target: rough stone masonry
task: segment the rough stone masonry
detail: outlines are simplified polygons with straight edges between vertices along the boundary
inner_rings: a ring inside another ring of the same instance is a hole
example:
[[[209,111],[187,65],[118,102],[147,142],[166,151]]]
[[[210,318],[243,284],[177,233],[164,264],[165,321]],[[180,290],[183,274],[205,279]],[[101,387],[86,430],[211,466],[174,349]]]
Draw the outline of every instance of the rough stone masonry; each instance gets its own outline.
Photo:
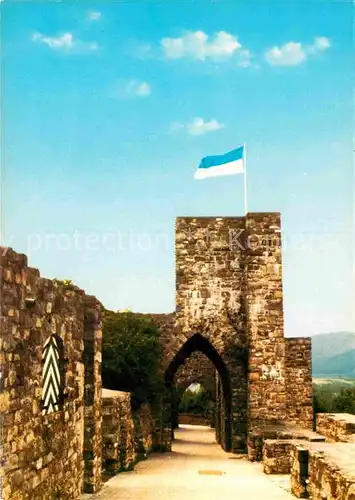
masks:
[[[100,303],[77,287],[42,278],[38,270],[28,266],[26,256],[15,252],[11,249],[0,248],[1,316],[1,330],[0,343],[1,385],[0,401],[1,413],[1,457],[0,481],[4,500],[48,500],[54,498],[73,499],[79,496],[83,488],[88,492],[95,492],[101,487],[101,338]],[[53,346],[62,344],[62,349],[54,350],[47,360],[43,358],[44,347],[49,339],[53,339]],[[46,412],[45,401],[47,397],[55,402],[55,411]],[[48,391],[44,396],[44,373],[51,375]],[[50,365],[57,360],[59,365]]]
[[[243,217],[179,217],[176,221],[176,310],[174,331],[166,330],[164,339],[165,363],[167,385],[174,387],[176,373],[189,357],[199,350],[213,362],[217,372],[216,401],[216,427],[217,439],[225,449],[236,451],[244,449],[248,433],[270,423],[285,422],[307,428],[313,428],[311,362],[311,341],[307,338],[284,338],[283,321],[282,263],[281,246],[281,222],[279,213],[250,213]]]
[[[160,315],[163,353],[162,365],[168,389],[173,389],[174,383],[188,385],[190,376],[196,377],[200,368],[201,380],[216,400],[215,424],[217,439],[226,450],[244,450],[248,436],[269,424],[282,422],[308,428],[312,428],[311,339],[284,339],[283,328],[280,217],[278,213],[252,213],[242,217],[184,217],[176,219],[176,311],[174,315]],[[101,304],[76,286],[42,278],[38,270],[28,266],[26,256],[1,247],[1,320],[0,354],[1,374],[0,411],[3,425],[0,450],[2,495],[5,500],[66,498],[75,500],[81,491],[94,492],[100,488],[102,479],[101,328]],[[152,424],[141,424],[138,449],[149,449],[153,438],[159,443],[169,442],[166,426],[160,425],[159,437],[150,436]],[[131,433],[122,424],[120,436],[129,442]],[[105,422],[114,437],[117,433],[110,423]],[[201,355],[207,356],[209,363],[201,362]],[[142,422],[149,422],[150,417],[141,415]],[[122,460],[124,454],[120,453],[114,460]]]
[[[42,278],[37,269],[29,267],[25,255],[0,247],[1,321],[0,352],[0,500],[51,500],[55,498],[70,500],[78,499],[82,492],[95,493],[102,485],[103,464],[107,472],[127,469],[154,447],[159,449],[160,441],[155,435],[156,422],[147,404],[141,407],[135,422],[132,415],[130,394],[111,390],[113,397],[101,390],[101,305],[99,301],[71,283]]]

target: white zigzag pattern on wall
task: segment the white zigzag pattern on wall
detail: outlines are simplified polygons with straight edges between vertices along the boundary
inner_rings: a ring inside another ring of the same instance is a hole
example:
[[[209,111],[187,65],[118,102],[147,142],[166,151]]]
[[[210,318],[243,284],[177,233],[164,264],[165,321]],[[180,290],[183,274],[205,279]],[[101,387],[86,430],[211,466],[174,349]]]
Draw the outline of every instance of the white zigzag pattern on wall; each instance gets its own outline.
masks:
[[[59,410],[60,384],[59,357],[59,351],[57,342],[55,336],[52,335],[45,341],[42,358],[43,363],[42,380],[42,399],[43,405],[42,414],[44,415]]]

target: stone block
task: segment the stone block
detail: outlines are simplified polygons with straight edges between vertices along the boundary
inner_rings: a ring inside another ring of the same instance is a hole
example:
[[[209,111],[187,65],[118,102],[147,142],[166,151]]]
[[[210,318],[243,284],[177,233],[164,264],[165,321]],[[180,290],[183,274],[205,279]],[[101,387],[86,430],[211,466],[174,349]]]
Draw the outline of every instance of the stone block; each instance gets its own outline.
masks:
[[[262,457],[263,465],[263,469],[264,473],[269,474],[289,474],[291,467],[291,449],[294,443],[294,440],[286,440],[278,439],[274,440],[270,439],[266,439],[263,444],[263,453]]]
[[[323,434],[330,442],[354,442],[355,432],[355,415],[346,413],[318,413],[316,416],[316,425],[317,431]]]
[[[306,498],[310,497],[314,500],[353,500],[353,496],[355,491],[355,445],[347,443],[321,443],[317,442],[301,446],[293,446],[291,453],[291,489],[293,494],[299,498]]]

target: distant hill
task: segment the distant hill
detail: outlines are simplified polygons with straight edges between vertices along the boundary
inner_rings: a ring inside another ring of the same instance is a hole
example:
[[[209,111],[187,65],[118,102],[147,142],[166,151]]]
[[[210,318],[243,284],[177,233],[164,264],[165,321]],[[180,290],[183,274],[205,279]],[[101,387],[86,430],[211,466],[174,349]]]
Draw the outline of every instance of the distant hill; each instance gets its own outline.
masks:
[[[355,333],[345,332],[330,333],[315,335],[312,338],[312,365],[313,377],[342,377],[355,378]]]

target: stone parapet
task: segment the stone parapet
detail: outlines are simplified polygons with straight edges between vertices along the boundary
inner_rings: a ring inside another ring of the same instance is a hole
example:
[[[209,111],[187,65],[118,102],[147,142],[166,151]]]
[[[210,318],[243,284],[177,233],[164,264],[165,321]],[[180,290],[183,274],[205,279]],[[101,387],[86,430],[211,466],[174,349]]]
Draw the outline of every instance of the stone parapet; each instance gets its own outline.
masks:
[[[264,440],[262,453],[263,471],[267,474],[289,474],[291,467],[291,450],[294,445],[301,442],[295,440],[285,439],[275,439],[277,440],[268,439]]]
[[[309,451],[308,473],[309,473],[307,490],[312,500],[331,500],[335,499],[344,500],[353,500],[355,497],[355,446],[348,444],[344,444],[343,446],[339,443],[323,450],[311,449]]]
[[[330,441],[355,443],[355,415],[346,413],[318,413],[316,416],[316,425],[317,431],[323,434]]]
[[[355,445],[348,443],[303,443],[302,446],[295,445],[291,451],[291,490],[294,495],[299,498],[306,498],[310,497],[314,500],[353,500],[355,497]]]
[[[279,424],[269,425],[249,433],[247,445],[248,451],[248,459],[251,461],[261,461],[263,458],[263,448],[265,440],[270,440],[293,441],[293,440],[310,442],[313,443],[325,441],[325,437],[308,429],[298,428],[294,426],[290,426],[286,424],[278,423]]]

